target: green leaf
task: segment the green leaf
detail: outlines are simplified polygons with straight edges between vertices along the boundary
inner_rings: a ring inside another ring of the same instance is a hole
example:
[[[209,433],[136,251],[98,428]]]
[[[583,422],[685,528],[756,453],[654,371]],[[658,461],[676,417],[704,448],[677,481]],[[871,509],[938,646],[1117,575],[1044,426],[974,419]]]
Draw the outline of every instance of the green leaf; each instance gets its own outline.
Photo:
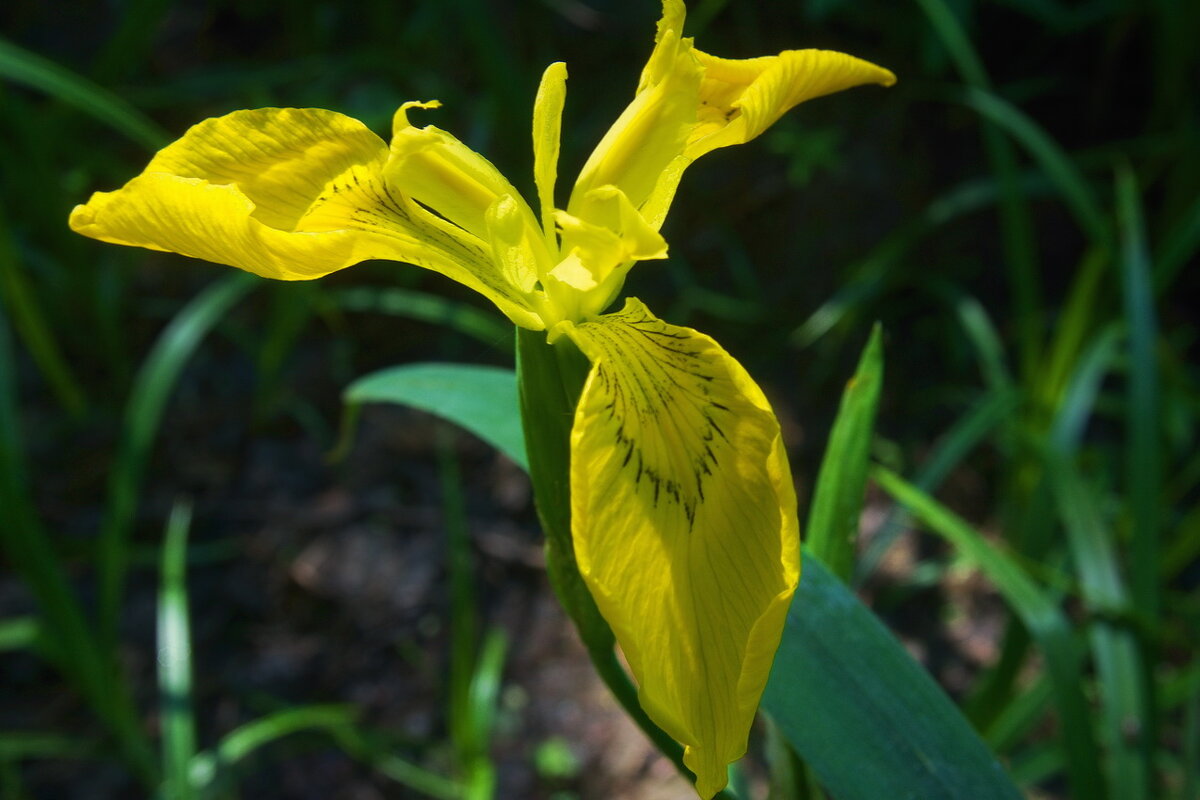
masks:
[[[428,363],[391,367],[359,378],[344,390],[343,397],[346,403],[354,406],[370,402],[386,402],[409,406],[441,417],[457,424],[491,444],[523,468],[528,470],[515,375],[512,370],[486,366]]]
[[[876,325],[862,354],[855,374],[847,384],[822,462],[807,525],[808,547],[840,578],[847,581],[852,574],[856,539],[867,478],[870,445],[883,377],[881,329]]]
[[[1019,791],[953,703],[877,619],[818,559],[808,552],[799,591],[793,601],[762,704],[804,761],[811,766],[831,795],[842,800],[876,800],[888,797],[937,798],[1020,798]]]
[[[151,150],[157,150],[170,140],[165,131],[135,108],[114,94],[52,61],[23,49],[0,38],[0,76],[46,93],[109,125]]]
[[[1130,542],[1132,597],[1138,609],[1154,626],[1161,603],[1158,576],[1160,553],[1161,492],[1159,427],[1161,423],[1160,382],[1156,351],[1158,324],[1152,288],[1152,269],[1145,239],[1141,199],[1135,176],[1128,167],[1118,170],[1116,183],[1121,246],[1120,260],[1125,317],[1129,332],[1129,371],[1127,421],[1126,491],[1128,498],[1131,523]]]
[[[1112,623],[1131,613],[1129,593],[1123,583],[1112,533],[1105,521],[1103,498],[1082,479],[1072,459],[1054,454],[1048,465],[1060,516],[1079,578],[1080,591],[1087,608],[1094,616],[1088,631],[1095,664],[1099,705],[1100,735],[1107,755],[1105,770],[1113,797],[1131,800],[1150,796],[1151,768],[1142,754],[1150,751],[1143,739],[1147,734],[1150,716],[1143,690],[1153,679],[1145,673],[1135,633],[1126,626]]]
[[[1080,685],[1082,678],[1081,656],[1068,621],[1056,602],[1010,557],[990,543],[969,525],[927,494],[886,469],[876,468],[871,474],[879,486],[908,508],[933,531],[954,546],[957,552],[978,567],[991,581],[1040,646],[1062,722],[1061,744],[1074,795],[1080,797],[1103,797],[1103,787],[1095,768],[1100,759],[1091,732],[1091,714]]]

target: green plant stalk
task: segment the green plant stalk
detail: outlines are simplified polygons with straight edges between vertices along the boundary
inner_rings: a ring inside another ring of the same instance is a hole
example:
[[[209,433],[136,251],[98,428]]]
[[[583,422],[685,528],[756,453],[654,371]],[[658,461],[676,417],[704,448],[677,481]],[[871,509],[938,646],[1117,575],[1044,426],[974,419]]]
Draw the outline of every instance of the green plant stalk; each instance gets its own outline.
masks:
[[[574,623],[598,673],[623,708],[660,751],[673,762],[682,775],[692,776],[682,762],[683,748],[649,718],[638,701],[637,690],[615,654],[615,637],[600,613],[577,567],[571,536],[570,435],[576,407],[590,367],[586,359],[565,336],[551,347],[544,333],[517,328],[518,384],[530,473],[539,517],[544,531],[547,572],[553,589]],[[731,795],[725,790],[715,797],[731,800]]]

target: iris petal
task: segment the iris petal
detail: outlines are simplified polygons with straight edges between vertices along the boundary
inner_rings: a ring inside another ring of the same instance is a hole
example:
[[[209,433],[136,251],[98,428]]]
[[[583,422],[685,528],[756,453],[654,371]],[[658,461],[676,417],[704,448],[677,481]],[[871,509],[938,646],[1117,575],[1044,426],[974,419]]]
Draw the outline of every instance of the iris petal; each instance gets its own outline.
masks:
[[[534,175],[544,229],[550,245],[555,247],[553,215],[556,206],[554,199],[561,134],[561,120],[565,101],[567,72],[566,65],[561,62],[554,62],[544,71],[534,103],[532,130],[534,161]]]
[[[383,141],[358,121],[334,112],[311,109],[261,109],[236,112],[201,122],[155,156],[144,172],[115,192],[98,192],[71,213],[70,224],[75,231],[104,241],[172,252],[238,267],[269,278],[295,280],[316,278],[365,260],[384,259],[403,261],[437,271],[484,294],[518,325],[538,329],[543,325],[519,289],[509,283],[493,262],[488,242],[420,207],[401,187],[383,178],[390,151]]]
[[[742,367],[708,336],[657,320],[639,301],[630,298],[622,311],[580,325],[563,324],[556,333],[568,335],[593,362],[572,429],[571,478],[573,540],[580,570],[601,611],[613,629],[638,682],[641,703],[652,719],[685,747],[685,762],[697,777],[696,790],[707,799],[726,784],[726,765],[740,757],[780,638],[786,612],[799,578],[799,539],[794,492],[777,422],[764,396]]]
[[[660,228],[685,168],[699,157],[718,148],[746,142],[758,136],[797,103],[870,82],[890,86],[896,79],[889,71],[847,54],[820,50],[786,51],[777,55],[738,60],[718,58],[693,48],[692,39],[682,37],[685,14],[683,0],[663,0],[663,13],[658,25],[655,47],[646,65],[634,99],[602,139],[586,164],[574,189],[568,210],[577,215],[577,199],[598,186],[609,183],[622,189],[651,226]]]
[[[888,86],[895,82],[895,76],[889,71],[863,60],[840,52],[808,49],[784,51],[780,55],[741,60],[724,59],[696,50],[692,51],[705,69],[701,89],[701,107],[696,126],[689,137],[686,155],[693,160],[718,147],[745,143],[758,136],[790,109],[802,102],[857,86],[872,83]]]

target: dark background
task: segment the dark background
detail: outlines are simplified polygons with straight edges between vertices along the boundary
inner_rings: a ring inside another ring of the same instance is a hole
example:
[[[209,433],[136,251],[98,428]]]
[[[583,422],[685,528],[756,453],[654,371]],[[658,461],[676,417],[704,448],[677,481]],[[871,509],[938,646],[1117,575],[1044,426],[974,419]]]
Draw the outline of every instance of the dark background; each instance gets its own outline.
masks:
[[[511,344],[500,316],[461,286],[405,265],[369,262],[311,284],[261,284],[219,321],[181,371],[134,495],[133,568],[122,615],[119,657],[148,731],[155,732],[155,571],[164,522],[178,497],[195,504],[188,572],[199,745],[209,748],[240,723],[292,705],[350,703],[384,750],[448,775],[458,768],[447,728],[447,668],[452,600],[445,570],[447,509],[465,511],[481,626],[505,630],[509,646],[492,749],[502,797],[687,797],[687,792],[611,708],[546,587],[527,481],[517,468],[479,442],[404,409],[367,407],[349,449],[333,459],[342,412],[340,392],[353,378],[399,362],[438,361],[511,365]],[[1009,144],[1018,201],[1025,213],[1033,303],[1018,301],[1020,236],[1004,223],[995,198],[1002,179],[945,42],[918,3],[822,1],[768,3],[690,2],[688,32],[707,53],[746,58],[804,46],[843,50],[894,70],[897,86],[859,88],[798,107],[751,145],[714,152],[689,171],[664,229],[672,259],[638,265],[626,286],[662,318],[712,334],[762,383],[783,421],[803,510],[843,388],[874,321],[885,331],[886,379],[874,455],[907,475],[925,464],[955,422],[990,395],[989,364],[1008,370],[1019,397],[1009,423],[976,441],[935,488],[940,499],[1019,552],[1031,497],[1030,454],[1047,435],[1044,362],[1086,258],[1102,244],[1076,222],[1045,165],[1021,143]],[[532,197],[529,118],[541,69],[558,59],[569,65],[559,192],[633,93],[659,10],[653,2],[208,2],[15,2],[0,7],[0,34],[9,42],[93,81],[148,115],[173,138],[204,117],[269,105],[330,108],[361,119],[385,137],[399,102],[439,98],[444,107],[421,117],[461,137]],[[89,609],[96,590],[93,542],[111,507],[110,472],[131,424],[126,407],[139,368],[169,318],[228,269],[169,255],[107,246],[70,233],[66,215],[92,191],[114,189],[139,171],[153,151],[9,69],[0,85],[0,227],[4,227],[4,324],[9,327],[28,494],[75,592]],[[1200,183],[1194,3],[959,1],[950,4],[996,91],[1077,168],[1115,243],[1119,235],[1113,176],[1125,168],[1135,177],[1154,277],[1162,385],[1157,463],[1168,480],[1160,497],[1164,541],[1196,538],[1196,252]],[[1000,652],[1008,613],[984,581],[958,570],[944,545],[906,528],[881,568],[862,579],[863,594],[955,698],[965,702]],[[9,797],[133,797],[141,793],[84,700],[37,651],[0,652],[0,731],[48,731],[90,743],[85,758],[3,756],[3,788]],[[234,780],[246,797],[424,797],[383,774],[376,759],[312,731],[275,742],[238,766]],[[1112,509],[1124,509],[1126,366],[1119,363],[1103,386],[1081,455]],[[440,326],[414,312],[386,313],[346,299],[356,286],[426,292],[448,300]],[[1079,349],[1124,316],[1117,258],[1098,270]],[[1195,562],[1164,577],[1165,591],[1188,593],[1168,614],[1183,631],[1197,619]],[[13,569],[0,576],[0,617],[24,619],[37,607],[27,582]],[[471,335],[453,314],[463,304],[495,317],[494,334]],[[872,488],[863,524],[866,537],[890,507]],[[1012,746],[1005,759],[1055,735],[1042,727]],[[45,348],[55,351],[74,391],[51,378]],[[1190,647],[1165,648],[1163,668],[1184,667]],[[461,472],[463,498],[447,502],[447,468]],[[1050,794],[1062,789],[1052,773],[1027,780]],[[1060,564],[1061,541],[1028,557]]]

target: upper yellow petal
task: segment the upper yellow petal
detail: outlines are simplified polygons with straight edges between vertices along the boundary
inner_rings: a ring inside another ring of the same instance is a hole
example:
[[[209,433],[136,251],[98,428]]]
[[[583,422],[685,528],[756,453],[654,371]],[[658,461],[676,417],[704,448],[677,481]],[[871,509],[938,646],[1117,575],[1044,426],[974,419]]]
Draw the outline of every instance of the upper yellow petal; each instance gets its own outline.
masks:
[[[809,49],[785,51],[776,56],[740,60],[722,59],[697,50],[692,51],[705,69],[701,89],[701,107],[685,152],[688,158],[694,159],[718,147],[745,143],[758,136],[790,109],[802,102],[853,87],[873,83],[889,87],[896,81],[893,73],[864,60],[839,52]]]
[[[434,102],[405,102],[395,114],[389,160],[384,169],[384,176],[392,185],[402,187],[406,194],[467,231],[481,238],[486,238],[488,210],[499,197],[509,196],[516,200],[525,224],[535,226],[532,213],[517,191],[492,163],[449,133],[431,125],[421,128],[414,127],[408,120],[408,109],[436,108],[441,104]]]
[[[537,329],[543,325],[526,298],[497,268],[487,241],[423,209],[382,174],[390,156],[387,145],[358,121],[330,111],[307,109],[261,109],[236,112],[201,122],[155,156],[144,172],[115,192],[98,192],[71,213],[70,224],[75,231],[105,241],[179,253],[233,266],[271,278],[290,280],[315,278],[368,259],[402,260],[437,271],[484,294],[517,324]]]
[[[556,248],[553,214],[556,207],[554,198],[561,141],[561,120],[565,101],[567,72],[566,65],[561,62],[554,62],[544,71],[534,103],[532,128],[534,163],[534,176],[541,212],[541,217],[547,241],[551,248]]]
[[[691,52],[690,42],[681,41],[679,29],[660,25],[659,38],[643,78],[645,84],[647,74],[655,79],[642,88],[606,133],[585,163],[573,189],[567,210],[578,216],[578,204],[589,192],[601,186],[612,185],[621,189],[636,208],[640,209],[655,188],[664,170],[685,148],[696,119],[702,70]]]
[[[694,48],[691,39],[682,37],[686,9],[680,0],[664,0],[654,49],[642,73],[636,96],[603,138],[586,163],[567,209],[576,214],[576,200],[599,185],[612,184],[622,189],[651,226],[660,227],[684,170],[698,157],[717,148],[751,141],[799,102],[866,83],[891,85],[896,79],[890,71],[845,54],[819,50],[786,51],[777,55],[739,60],[717,58]]]
[[[725,785],[727,764],[741,757],[799,576],[799,537],[794,492],[777,422],[763,394],[738,363],[708,336],[655,319],[640,302],[630,299],[622,311],[580,325],[563,324],[555,333],[569,335],[593,363],[571,429],[571,483],[573,540],[580,570],[603,615],[612,627],[638,682],[641,703],[652,719],[685,747],[685,763],[697,775],[696,790],[707,799]]]

